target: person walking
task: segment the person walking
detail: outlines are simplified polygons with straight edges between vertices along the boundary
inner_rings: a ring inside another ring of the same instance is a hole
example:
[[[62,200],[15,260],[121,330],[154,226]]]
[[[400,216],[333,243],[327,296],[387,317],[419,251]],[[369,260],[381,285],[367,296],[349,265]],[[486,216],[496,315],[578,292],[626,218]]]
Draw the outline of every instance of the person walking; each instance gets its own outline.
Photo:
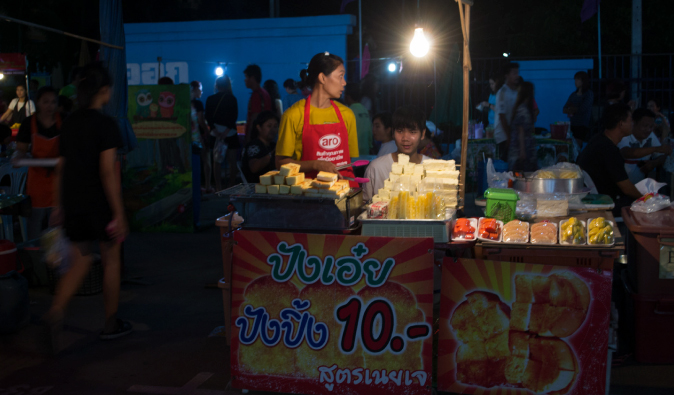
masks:
[[[66,235],[71,242],[69,254],[70,266],[58,283],[53,302],[45,318],[51,329],[52,347],[58,352],[59,335],[66,307],[84,280],[92,264],[92,244],[99,243],[104,274],[103,283],[103,296],[105,311],[105,323],[99,337],[104,340],[112,339],[132,333],[132,324],[118,318],[120,286],[120,247],[128,232],[127,222],[122,201],[120,179],[116,169],[117,149],[123,145],[120,131],[115,120],[100,111],[109,102],[112,90],[112,80],[106,69],[98,62],[85,66],[81,71],[77,94],[78,110],[64,121],[60,141],[60,158],[57,166],[54,196],[55,208],[52,212],[51,225],[62,225]]]
[[[204,187],[203,192],[208,193],[213,193],[214,191],[211,187],[212,174],[211,155],[212,147],[209,146],[210,136],[209,134],[210,130],[205,120],[204,111],[205,113],[204,105],[200,99],[203,94],[203,89],[202,84],[198,81],[191,81],[191,111],[193,134],[193,145],[197,138],[197,133],[199,136],[199,142],[201,146],[198,150],[204,177]],[[200,177],[192,180],[201,188],[201,182]]]
[[[519,71],[519,64],[515,63],[509,63],[504,66],[503,73],[505,82],[496,95],[496,111],[495,109],[496,118],[494,128],[494,139],[498,146],[500,159],[507,161],[507,157],[510,145],[509,140],[511,137],[512,129],[511,125],[514,107],[518,95]]]

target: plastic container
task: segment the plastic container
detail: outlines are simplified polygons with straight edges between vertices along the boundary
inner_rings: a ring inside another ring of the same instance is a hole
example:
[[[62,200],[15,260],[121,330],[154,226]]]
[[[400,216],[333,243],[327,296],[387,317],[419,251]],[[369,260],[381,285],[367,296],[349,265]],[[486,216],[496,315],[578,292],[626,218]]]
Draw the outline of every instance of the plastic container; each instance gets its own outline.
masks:
[[[8,240],[0,240],[0,275],[6,274],[13,270],[18,270],[17,265],[17,250],[16,245],[12,242]],[[19,272],[24,271],[20,270]]]
[[[478,239],[487,242],[495,242],[500,243],[502,240],[503,235],[502,231],[503,227],[503,222],[499,220],[496,221],[498,225],[499,229],[498,234],[499,232],[498,239],[494,240],[487,238],[480,237],[479,230],[482,224],[482,222],[487,218],[481,217],[479,220],[478,226],[476,234]]]
[[[454,241],[475,241],[477,238],[478,223],[478,219],[476,218],[468,218],[470,224],[474,229],[475,227],[475,231],[473,234],[473,239],[467,239],[463,236],[457,237],[454,236],[454,229],[456,225],[456,223],[458,219],[453,221],[451,225],[451,240]]]
[[[624,207],[622,211],[623,220],[629,231],[627,247],[629,276],[632,284],[636,286],[636,294],[646,295],[674,296],[674,279],[660,279],[660,262],[661,248],[665,251],[671,247],[674,252],[674,244],[666,239],[674,239],[674,209],[670,208],[649,214],[634,212],[628,207]]]
[[[555,242],[551,243],[546,242],[538,241],[538,236],[533,234],[535,232],[532,228],[532,227],[536,224],[530,225],[530,238],[531,244],[546,245],[553,245],[557,244],[558,240],[555,240]],[[554,232],[557,237],[558,235],[558,226],[556,223],[552,222],[547,222],[547,226],[554,228]]]
[[[487,200],[485,215],[490,218],[494,218],[505,223],[509,222],[515,218],[517,200],[520,198],[514,189],[490,188],[485,191],[484,196]]]
[[[567,220],[561,220],[558,227],[558,238],[559,244],[564,245],[585,245],[587,241],[587,224],[586,222],[581,220],[580,222],[583,229],[584,234],[582,243],[571,243],[564,240],[562,236],[562,232],[563,224],[569,221],[569,219],[565,219]]]
[[[615,243],[615,235],[613,238],[613,242],[609,244],[599,243],[590,243],[590,239],[589,232],[590,232],[589,225],[595,218],[589,218],[587,222],[588,226],[586,230],[586,241],[588,245],[597,246],[597,247],[606,246],[613,246]],[[614,229],[614,233],[615,231],[615,225],[614,221],[606,220],[607,223],[611,225],[612,229]]]
[[[27,324],[30,319],[29,297],[27,280],[15,271],[13,270],[0,276],[0,333],[9,333],[17,331]]]
[[[504,224],[501,230],[502,237],[503,243],[510,244],[519,244],[524,245],[529,244],[529,240],[530,226],[528,222],[523,221],[513,220],[508,223]],[[506,235],[505,229],[509,223],[514,221],[519,222],[525,227],[526,231],[525,237],[523,240],[519,239],[512,239],[510,235]]]

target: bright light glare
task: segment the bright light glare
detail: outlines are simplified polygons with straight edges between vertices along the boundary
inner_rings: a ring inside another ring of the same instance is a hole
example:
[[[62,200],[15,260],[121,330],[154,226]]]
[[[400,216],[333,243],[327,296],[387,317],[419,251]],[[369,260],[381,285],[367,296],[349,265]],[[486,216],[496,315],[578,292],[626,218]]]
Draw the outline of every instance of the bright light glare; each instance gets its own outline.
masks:
[[[507,57],[505,58],[509,57],[509,53],[505,53],[504,51],[503,56],[503,57]]]
[[[389,72],[394,72],[396,71],[396,67],[395,63],[391,62],[390,64],[389,62],[388,68]]]
[[[224,73],[224,71],[222,67],[218,67],[215,69],[215,73],[218,77],[223,75]]]
[[[4,74],[2,73],[0,73],[0,80],[4,79]]]
[[[421,57],[425,56],[428,52],[430,46],[428,41],[424,35],[423,28],[416,28],[413,39],[410,45],[410,51],[414,57]]]

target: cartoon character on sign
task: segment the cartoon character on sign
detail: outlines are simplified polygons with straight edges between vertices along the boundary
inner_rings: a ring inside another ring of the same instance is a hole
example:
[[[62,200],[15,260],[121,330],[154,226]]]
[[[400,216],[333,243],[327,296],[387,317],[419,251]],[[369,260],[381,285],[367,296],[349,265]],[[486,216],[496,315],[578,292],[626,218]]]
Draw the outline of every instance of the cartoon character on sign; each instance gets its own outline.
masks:
[[[171,92],[161,92],[159,96],[160,113],[162,118],[171,118],[173,115],[175,103],[175,94]]]
[[[330,134],[324,136],[319,139],[319,144],[323,149],[328,150],[333,150],[340,146],[341,142],[341,139],[339,135],[334,134]]]
[[[150,117],[150,105],[152,104],[153,98],[151,92],[145,89],[137,91],[136,99],[137,105],[136,112],[136,116],[143,118],[146,118]]]

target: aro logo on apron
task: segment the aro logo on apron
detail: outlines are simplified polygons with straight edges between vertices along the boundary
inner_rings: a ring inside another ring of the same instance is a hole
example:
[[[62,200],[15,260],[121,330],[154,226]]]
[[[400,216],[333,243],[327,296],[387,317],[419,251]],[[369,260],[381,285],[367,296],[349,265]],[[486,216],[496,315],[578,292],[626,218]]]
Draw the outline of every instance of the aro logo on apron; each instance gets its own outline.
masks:
[[[342,141],[339,135],[334,134],[330,134],[320,138],[319,142],[319,146],[324,149],[327,150],[333,150],[337,148],[341,145],[341,141]]]

